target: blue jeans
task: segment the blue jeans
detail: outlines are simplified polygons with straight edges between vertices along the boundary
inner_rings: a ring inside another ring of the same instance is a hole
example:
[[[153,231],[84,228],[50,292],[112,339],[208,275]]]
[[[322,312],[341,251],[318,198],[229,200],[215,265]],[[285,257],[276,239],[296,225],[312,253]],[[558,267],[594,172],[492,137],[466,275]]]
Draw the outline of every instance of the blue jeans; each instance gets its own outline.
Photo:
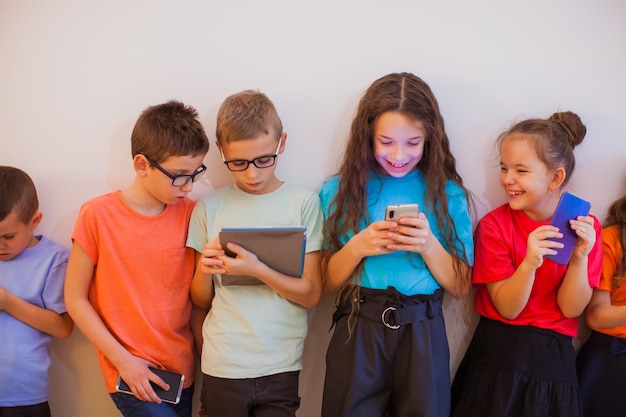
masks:
[[[192,401],[194,389],[193,385],[188,388],[184,389],[181,394],[181,399],[178,404],[174,404],[163,402],[159,404],[150,402],[141,401],[132,395],[124,393],[110,393],[111,398],[124,417],[191,417],[192,411]]]

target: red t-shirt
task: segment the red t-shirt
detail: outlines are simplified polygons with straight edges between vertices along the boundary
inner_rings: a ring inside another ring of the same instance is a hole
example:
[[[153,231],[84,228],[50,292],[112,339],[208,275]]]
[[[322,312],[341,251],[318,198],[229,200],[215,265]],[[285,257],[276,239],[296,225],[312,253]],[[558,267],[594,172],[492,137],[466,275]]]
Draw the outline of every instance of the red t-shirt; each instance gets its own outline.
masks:
[[[556,263],[548,259],[544,259],[542,266],[536,270],[534,284],[527,304],[515,319],[509,320],[499,314],[484,284],[510,278],[524,259],[527,251],[528,235],[539,226],[548,225],[549,221],[540,222],[529,218],[522,210],[512,210],[508,204],[504,204],[486,215],[479,223],[475,235],[475,259],[472,282],[475,287],[474,309],[480,315],[514,325],[527,325],[550,330],[573,337],[577,336],[578,322],[577,318],[566,318],[561,312],[557,302],[557,294],[568,267]],[[593,215],[596,234],[596,242],[588,257],[588,279],[590,287],[598,287],[602,265],[601,223]]]

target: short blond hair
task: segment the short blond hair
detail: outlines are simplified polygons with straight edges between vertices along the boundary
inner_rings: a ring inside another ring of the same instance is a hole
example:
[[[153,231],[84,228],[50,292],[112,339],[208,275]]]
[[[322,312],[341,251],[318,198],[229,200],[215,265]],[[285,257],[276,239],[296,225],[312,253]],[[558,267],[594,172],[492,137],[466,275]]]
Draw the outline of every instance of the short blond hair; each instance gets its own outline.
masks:
[[[261,134],[275,134],[277,142],[283,131],[283,126],[280,118],[272,101],[264,94],[255,90],[246,90],[232,95],[226,98],[220,107],[217,115],[216,138],[220,144],[233,142],[239,140],[251,139],[255,138]]]

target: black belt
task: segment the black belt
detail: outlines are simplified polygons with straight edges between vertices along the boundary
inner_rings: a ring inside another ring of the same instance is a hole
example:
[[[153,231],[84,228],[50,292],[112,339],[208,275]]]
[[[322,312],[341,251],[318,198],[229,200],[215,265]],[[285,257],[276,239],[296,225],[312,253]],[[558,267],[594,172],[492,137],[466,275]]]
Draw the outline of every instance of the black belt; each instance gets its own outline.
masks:
[[[392,329],[398,329],[403,325],[431,319],[443,315],[442,307],[443,293],[443,289],[439,289],[431,295],[419,295],[420,301],[413,304],[403,305],[392,300],[388,300],[382,304],[368,300],[368,296],[360,297],[358,308],[358,315],[363,318],[369,320],[382,323],[386,327]],[[333,325],[337,322],[340,317],[351,314],[352,306],[350,302],[343,302],[338,305],[333,317]]]

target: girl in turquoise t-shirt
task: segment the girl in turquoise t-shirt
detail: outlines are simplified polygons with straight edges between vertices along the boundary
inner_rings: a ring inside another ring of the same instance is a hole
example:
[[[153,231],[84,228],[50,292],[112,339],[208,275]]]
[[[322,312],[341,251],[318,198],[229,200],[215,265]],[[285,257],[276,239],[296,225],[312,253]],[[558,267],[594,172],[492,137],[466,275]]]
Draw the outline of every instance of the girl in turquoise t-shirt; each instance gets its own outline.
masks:
[[[458,298],[466,296],[469,289],[469,272],[473,257],[472,226],[468,208],[470,197],[457,171],[436,99],[426,83],[412,73],[388,74],[373,83],[360,101],[352,126],[343,162],[338,175],[323,183],[320,195],[325,216],[323,266],[326,291],[338,290],[337,309],[333,318],[335,329],[328,350],[322,412],[323,417],[375,415],[422,415],[448,417],[450,408],[449,352],[442,310],[443,290]],[[387,205],[417,203],[420,211],[417,217],[406,217],[388,221],[384,220]]]

